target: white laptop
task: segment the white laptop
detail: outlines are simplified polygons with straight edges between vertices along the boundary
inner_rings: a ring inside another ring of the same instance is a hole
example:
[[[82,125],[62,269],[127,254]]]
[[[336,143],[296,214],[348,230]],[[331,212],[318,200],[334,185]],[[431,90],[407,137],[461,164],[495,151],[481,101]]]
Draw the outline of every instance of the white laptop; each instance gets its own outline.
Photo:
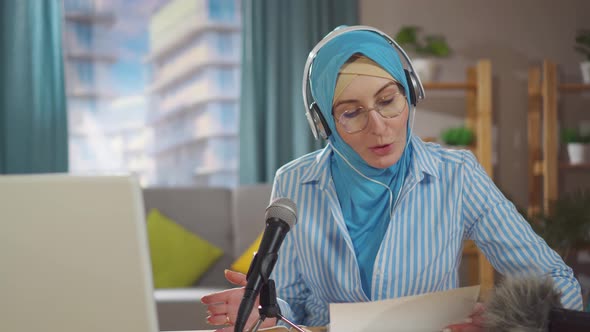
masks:
[[[134,177],[120,176],[30,175],[26,176],[0,176],[0,331],[13,332],[156,332],[158,328],[153,294],[151,273],[141,191]]]

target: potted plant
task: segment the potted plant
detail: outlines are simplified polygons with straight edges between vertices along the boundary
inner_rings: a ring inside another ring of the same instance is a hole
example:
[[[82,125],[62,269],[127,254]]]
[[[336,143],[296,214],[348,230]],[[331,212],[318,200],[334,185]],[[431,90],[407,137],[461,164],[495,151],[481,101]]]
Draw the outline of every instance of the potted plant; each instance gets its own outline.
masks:
[[[581,62],[580,65],[583,81],[586,84],[590,84],[590,30],[583,29],[585,30],[579,30],[576,36],[575,41],[576,45],[575,46],[576,51],[577,51],[585,57],[585,61]]]
[[[577,130],[570,128],[565,128],[562,134],[562,140],[566,145],[567,150],[570,164],[574,165],[583,163],[587,162],[589,158],[588,154],[590,139],[590,135],[582,136]]]
[[[570,254],[572,250],[588,249],[590,246],[590,190],[578,190],[578,191],[562,196],[552,203],[548,213],[543,212],[533,216],[525,214],[522,209],[518,209],[532,227],[547,243],[551,247],[566,260]]]
[[[417,26],[402,26],[394,38],[399,45],[412,55],[412,64],[416,72],[422,81],[427,82],[436,80],[438,75],[438,65],[433,58],[440,58],[449,56],[451,50],[444,36],[440,35],[429,35],[421,36],[422,29]]]
[[[472,130],[464,126],[449,128],[443,131],[441,135],[441,138],[444,144],[450,147],[461,148],[467,148],[473,144],[474,140],[474,134]]]

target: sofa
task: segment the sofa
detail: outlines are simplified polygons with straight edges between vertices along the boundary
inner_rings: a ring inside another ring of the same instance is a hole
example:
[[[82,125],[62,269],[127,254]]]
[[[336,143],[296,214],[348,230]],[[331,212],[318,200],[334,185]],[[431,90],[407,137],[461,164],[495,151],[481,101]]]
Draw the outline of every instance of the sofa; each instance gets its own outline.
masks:
[[[171,289],[155,289],[154,294],[157,308],[160,331],[212,329],[206,322],[206,307],[199,302],[202,296],[214,291],[235,287],[225,280],[224,272],[255,240],[264,229],[265,223],[265,210],[270,201],[271,184],[261,184],[259,185],[241,186],[234,189],[222,188],[144,188],[143,195],[146,214],[153,209],[157,209],[162,213],[191,232],[196,234],[222,249],[224,253],[203,276],[189,288]]]

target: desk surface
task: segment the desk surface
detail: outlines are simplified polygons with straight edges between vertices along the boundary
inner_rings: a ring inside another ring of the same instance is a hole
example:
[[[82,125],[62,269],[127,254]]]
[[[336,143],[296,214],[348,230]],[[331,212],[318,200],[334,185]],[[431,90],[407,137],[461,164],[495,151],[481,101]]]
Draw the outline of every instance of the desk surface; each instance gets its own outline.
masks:
[[[259,330],[261,332],[283,332],[288,331],[284,328],[282,327],[278,327],[274,328],[267,328]],[[310,331],[311,332],[327,332],[327,328],[325,327],[305,327],[305,329]],[[197,331],[166,331],[169,332],[213,332],[216,330],[199,330]],[[288,330],[291,331],[293,330]]]

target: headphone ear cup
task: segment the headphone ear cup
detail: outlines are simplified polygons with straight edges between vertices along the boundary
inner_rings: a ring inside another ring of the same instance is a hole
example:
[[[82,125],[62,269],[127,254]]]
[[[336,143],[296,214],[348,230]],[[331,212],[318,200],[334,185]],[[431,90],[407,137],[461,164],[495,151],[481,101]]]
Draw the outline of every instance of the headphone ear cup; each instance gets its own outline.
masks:
[[[312,112],[311,108],[306,111],[306,118],[307,120],[315,140],[319,140],[318,131],[316,127],[314,117],[312,114],[313,110]]]
[[[407,69],[403,69],[406,77],[406,81],[408,86],[410,96],[410,100],[413,106],[415,107],[417,103],[416,88],[417,90],[417,83],[415,79],[412,74]]]
[[[314,101],[310,108],[310,113],[312,120],[313,124],[312,129],[315,138],[318,139],[318,136],[324,139],[326,139],[331,135],[331,131],[318,106]]]

